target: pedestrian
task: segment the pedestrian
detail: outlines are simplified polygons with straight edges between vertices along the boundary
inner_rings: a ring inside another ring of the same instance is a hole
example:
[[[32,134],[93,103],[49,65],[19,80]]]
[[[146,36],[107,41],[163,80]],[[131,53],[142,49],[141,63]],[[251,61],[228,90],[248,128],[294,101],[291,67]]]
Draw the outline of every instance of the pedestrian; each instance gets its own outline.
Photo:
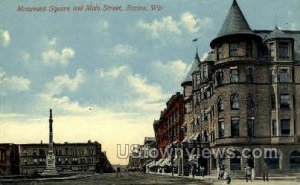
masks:
[[[217,170],[217,178],[219,181],[220,177],[220,167],[218,165]]]
[[[193,164],[191,168],[192,177],[194,178],[195,174],[195,168]]]
[[[221,165],[220,170],[219,176],[219,180],[224,179],[225,170],[225,166],[223,165]]]
[[[117,177],[120,177],[120,171],[121,173],[120,167],[117,167]]]
[[[249,179],[252,183],[252,177],[251,179],[252,174],[251,176],[252,172],[252,170],[250,166],[248,165],[246,165],[245,170],[246,181],[247,183]]]
[[[203,178],[205,175],[205,167],[200,166],[201,174]]]
[[[268,166],[264,160],[262,169],[263,173],[263,181],[269,181],[268,176],[269,171]]]

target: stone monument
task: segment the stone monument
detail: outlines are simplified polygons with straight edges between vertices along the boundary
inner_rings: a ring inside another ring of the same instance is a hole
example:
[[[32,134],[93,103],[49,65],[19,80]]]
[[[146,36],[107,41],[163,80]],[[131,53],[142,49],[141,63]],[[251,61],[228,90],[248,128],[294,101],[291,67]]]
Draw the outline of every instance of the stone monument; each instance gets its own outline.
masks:
[[[49,143],[48,152],[46,156],[46,167],[42,174],[41,175],[45,176],[49,176],[58,175],[58,173],[55,166],[55,157],[54,153],[53,138],[53,130],[52,126],[53,122],[52,115],[52,109],[50,109],[49,126]]]

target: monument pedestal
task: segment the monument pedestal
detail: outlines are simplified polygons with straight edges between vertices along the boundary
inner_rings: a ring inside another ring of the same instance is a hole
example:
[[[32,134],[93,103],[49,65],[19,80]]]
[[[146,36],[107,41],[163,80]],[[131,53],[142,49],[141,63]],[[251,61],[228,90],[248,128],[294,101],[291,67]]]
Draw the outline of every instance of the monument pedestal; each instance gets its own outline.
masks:
[[[46,157],[46,167],[45,169],[41,175],[44,176],[53,176],[58,175],[58,173],[55,166],[55,154],[54,156],[53,152],[49,152]]]

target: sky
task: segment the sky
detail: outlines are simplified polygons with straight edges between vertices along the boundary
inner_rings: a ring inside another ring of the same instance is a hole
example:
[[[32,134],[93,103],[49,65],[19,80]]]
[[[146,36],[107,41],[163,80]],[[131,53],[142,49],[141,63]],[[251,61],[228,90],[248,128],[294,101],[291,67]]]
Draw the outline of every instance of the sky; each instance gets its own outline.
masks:
[[[63,142],[87,142],[88,140],[100,142],[110,161],[114,164],[127,164],[128,159],[118,159],[117,154],[117,143],[125,148],[125,144],[142,144],[144,137],[154,136],[153,127],[153,120],[159,118],[160,111],[164,109],[167,100],[178,91],[182,92],[181,83],[187,74],[195,54],[195,44],[191,40],[198,38],[198,48],[199,56],[203,59],[210,50],[209,43],[217,34],[231,5],[232,0],[144,0],[88,0],[70,0],[66,1],[32,0],[24,1],[0,0],[0,143],[31,143],[48,142],[48,127],[49,109],[53,108],[54,127],[54,141],[58,143]],[[237,0],[240,7],[252,29],[260,29],[273,30],[276,24],[282,29],[300,30],[300,0]],[[72,8],[84,5],[114,6],[123,6],[124,10],[128,5],[146,6],[149,11],[73,11]],[[47,7],[45,12],[25,12],[17,11],[18,6],[31,7]],[[55,12],[47,11],[52,7],[71,7],[69,12]],[[151,5],[158,5],[163,9],[151,11]]]

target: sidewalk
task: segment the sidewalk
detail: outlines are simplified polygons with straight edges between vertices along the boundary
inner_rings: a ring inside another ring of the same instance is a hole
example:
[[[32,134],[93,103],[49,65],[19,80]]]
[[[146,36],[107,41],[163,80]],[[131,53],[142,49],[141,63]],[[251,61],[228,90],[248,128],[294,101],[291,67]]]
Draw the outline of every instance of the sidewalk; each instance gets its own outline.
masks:
[[[233,177],[230,184],[235,185],[244,185],[248,184],[250,185],[264,185],[268,184],[273,185],[300,185],[300,177],[292,176],[287,177],[283,176],[281,177],[269,177],[269,181],[268,182],[264,181],[260,178],[258,178],[252,181],[253,182],[250,181],[247,183],[245,179],[237,178],[235,178]],[[194,179],[203,180],[203,181],[211,183],[215,185],[223,185],[227,184],[227,181],[225,180],[217,180],[217,177],[212,175],[209,175],[204,177],[200,176],[194,176]],[[179,178],[188,178],[192,179],[193,178],[192,175],[188,176],[178,176],[178,174],[174,174],[174,177]],[[172,176],[172,174],[170,173],[156,173],[156,174],[157,175],[161,175]],[[155,174],[154,171],[148,174]]]

